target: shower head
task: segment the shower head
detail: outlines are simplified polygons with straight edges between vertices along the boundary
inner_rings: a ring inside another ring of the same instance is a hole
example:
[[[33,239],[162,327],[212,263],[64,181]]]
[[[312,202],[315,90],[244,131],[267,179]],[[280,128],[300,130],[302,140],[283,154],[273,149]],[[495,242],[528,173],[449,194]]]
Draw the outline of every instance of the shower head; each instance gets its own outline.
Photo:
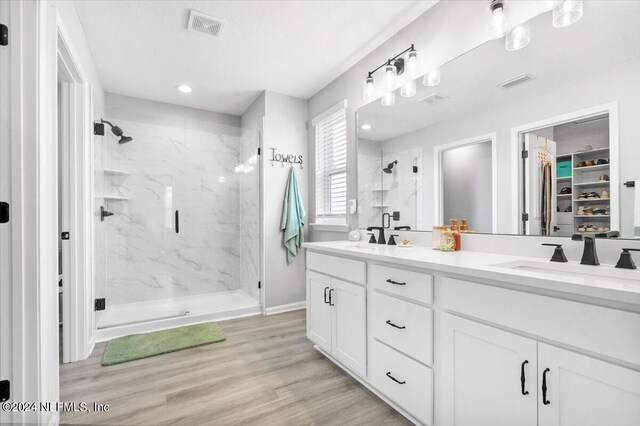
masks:
[[[384,170],[383,171],[388,174],[391,174],[393,171],[394,165],[395,165],[399,162],[396,160],[392,161],[394,162],[389,163],[387,167],[382,169]]]
[[[123,144],[129,142],[133,140],[133,138],[128,136],[124,136],[124,132],[123,131],[119,126],[115,126],[111,123],[105,120],[101,120],[101,123],[105,123],[109,125],[111,129],[112,132],[115,136],[120,138],[118,142],[119,144]]]

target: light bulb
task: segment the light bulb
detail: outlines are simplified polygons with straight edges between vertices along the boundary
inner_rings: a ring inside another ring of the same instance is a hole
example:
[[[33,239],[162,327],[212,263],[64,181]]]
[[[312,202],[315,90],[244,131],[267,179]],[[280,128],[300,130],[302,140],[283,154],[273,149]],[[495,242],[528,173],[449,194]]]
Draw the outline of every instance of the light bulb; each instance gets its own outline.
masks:
[[[369,76],[363,80],[363,99],[366,101],[371,101],[374,97],[374,80],[372,76]]]
[[[431,87],[432,87],[436,86],[440,84],[441,76],[441,72],[439,68],[436,68],[431,70],[425,74],[423,78],[423,82],[424,86]]]
[[[395,105],[395,92],[393,91],[389,91],[383,95],[382,100],[381,102],[383,106],[391,106]]]
[[[407,72],[411,79],[413,79],[417,77],[417,70],[418,66],[417,61],[417,51],[413,50],[409,52],[408,58],[405,64]]]
[[[188,93],[187,94],[192,92],[192,88],[189,86],[185,84],[183,84],[178,86],[177,85],[177,89],[181,92],[184,93]]]
[[[505,38],[505,48],[509,51],[515,51],[521,49],[525,47],[529,44],[531,39],[530,35],[530,31],[527,25],[520,25],[513,28]]]
[[[492,10],[492,15],[490,29],[490,35],[492,39],[498,39],[506,35],[508,31],[508,26],[506,18],[504,14],[503,6],[501,2],[492,2],[491,8]]]
[[[391,63],[390,63],[386,65],[384,75],[385,86],[387,91],[391,91],[394,89],[397,71],[395,66]]]
[[[571,25],[580,20],[583,15],[583,1],[579,0],[565,0],[561,5],[552,10],[552,22],[554,27],[561,28]]]
[[[404,84],[401,88],[400,93],[402,97],[411,97],[415,95],[416,95],[416,85],[415,81],[409,81]]]

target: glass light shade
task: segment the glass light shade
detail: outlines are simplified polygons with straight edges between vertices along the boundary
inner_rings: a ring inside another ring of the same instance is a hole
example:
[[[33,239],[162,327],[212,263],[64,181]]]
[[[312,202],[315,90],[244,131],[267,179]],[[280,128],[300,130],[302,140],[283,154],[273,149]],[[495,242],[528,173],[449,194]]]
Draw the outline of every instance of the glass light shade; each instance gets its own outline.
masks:
[[[492,39],[498,39],[506,35],[508,31],[508,26],[507,21],[502,8],[498,6],[492,13],[491,23],[490,28],[490,35]]]
[[[404,84],[401,88],[400,93],[402,97],[412,97],[412,96],[416,95],[416,82],[414,81],[409,81]]]
[[[554,27],[561,28],[571,25],[580,20],[583,15],[583,1],[579,0],[565,0],[561,5],[552,10],[552,22]]]
[[[395,92],[393,91],[389,91],[383,95],[382,100],[381,102],[383,106],[391,106],[395,105]]]
[[[397,70],[394,64],[389,64],[385,67],[384,78],[385,86],[387,91],[392,91],[394,88],[396,80]]]
[[[531,39],[529,26],[525,25],[520,25],[513,28],[505,38],[505,46],[506,50],[510,51],[514,51],[519,50],[525,47],[529,44]]]
[[[371,101],[374,97],[374,81],[373,77],[368,77],[364,79],[363,84],[363,99],[366,101]]]
[[[413,79],[417,77],[417,70],[418,66],[417,61],[417,51],[414,50],[409,52],[408,58],[405,64],[406,69],[409,76]]]
[[[546,9],[546,10],[550,10],[560,5],[563,1],[561,0],[544,0],[543,3]]]
[[[431,87],[432,87],[436,86],[440,84],[441,76],[441,72],[439,68],[438,68],[431,70],[425,74],[423,78],[423,82],[424,86]]]

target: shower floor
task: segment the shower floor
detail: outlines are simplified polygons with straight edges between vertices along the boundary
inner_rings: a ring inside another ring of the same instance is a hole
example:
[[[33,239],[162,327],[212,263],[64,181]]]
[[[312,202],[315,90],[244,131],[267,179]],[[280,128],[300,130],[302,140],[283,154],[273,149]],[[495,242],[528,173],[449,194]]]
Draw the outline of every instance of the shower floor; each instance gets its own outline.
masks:
[[[233,290],[209,294],[188,296],[108,306],[106,310],[96,316],[98,327],[96,341],[102,341],[129,334],[146,332],[210,321],[227,319],[262,313],[260,303],[242,290]]]

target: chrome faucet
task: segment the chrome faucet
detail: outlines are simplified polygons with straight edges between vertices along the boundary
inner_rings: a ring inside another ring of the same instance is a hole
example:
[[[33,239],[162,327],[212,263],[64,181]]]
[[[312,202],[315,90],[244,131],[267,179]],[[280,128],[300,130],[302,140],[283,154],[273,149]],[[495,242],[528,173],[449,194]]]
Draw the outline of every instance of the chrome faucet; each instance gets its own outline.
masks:
[[[592,265],[596,266],[600,264],[598,258],[596,248],[596,235],[587,235],[575,234],[572,236],[572,240],[577,241],[584,241],[584,248],[582,258],[580,263],[584,265]]]

